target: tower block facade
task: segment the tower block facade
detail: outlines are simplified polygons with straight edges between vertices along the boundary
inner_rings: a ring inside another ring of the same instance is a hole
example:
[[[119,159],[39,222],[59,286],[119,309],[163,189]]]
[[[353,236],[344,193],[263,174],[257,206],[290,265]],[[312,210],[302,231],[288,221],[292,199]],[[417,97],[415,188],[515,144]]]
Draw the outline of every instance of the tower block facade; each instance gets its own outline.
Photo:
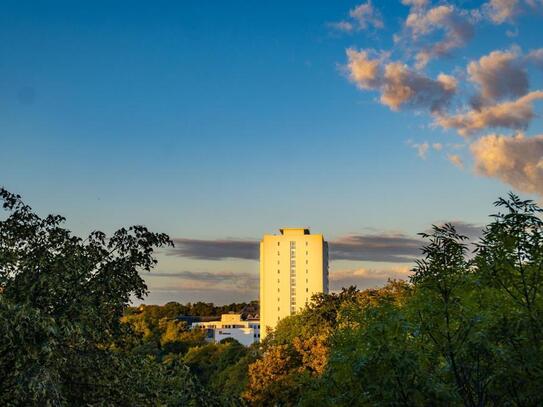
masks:
[[[260,243],[260,326],[261,338],[265,337],[269,329],[274,329],[279,320],[293,314],[304,307],[310,301],[312,294],[328,292],[328,246],[322,234],[311,234],[308,228],[282,228],[279,235],[265,235]]]

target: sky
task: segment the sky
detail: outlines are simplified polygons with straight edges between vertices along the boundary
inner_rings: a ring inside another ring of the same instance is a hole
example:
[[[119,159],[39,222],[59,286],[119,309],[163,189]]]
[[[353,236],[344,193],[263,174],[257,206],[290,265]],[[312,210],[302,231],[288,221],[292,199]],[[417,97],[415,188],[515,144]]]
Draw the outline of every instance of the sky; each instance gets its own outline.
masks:
[[[460,230],[474,239],[489,220],[493,201],[511,191],[540,202],[543,195],[543,0],[437,1],[428,0],[207,2],[197,1],[133,1],[129,2],[17,1],[3,0],[0,11],[0,185],[20,195],[40,214],[57,213],[67,216],[67,227],[82,237],[96,229],[110,233],[123,226],[142,223],[154,231],[167,233],[176,243],[175,249],[160,250],[157,270],[143,275],[150,289],[146,303],[210,301],[220,304],[258,299],[258,240],[266,233],[277,233],[281,226],[302,226],[323,234],[330,243],[330,285],[334,291],[354,283],[361,288],[380,286],[389,278],[407,278],[423,243],[417,234],[443,222],[454,222]]]

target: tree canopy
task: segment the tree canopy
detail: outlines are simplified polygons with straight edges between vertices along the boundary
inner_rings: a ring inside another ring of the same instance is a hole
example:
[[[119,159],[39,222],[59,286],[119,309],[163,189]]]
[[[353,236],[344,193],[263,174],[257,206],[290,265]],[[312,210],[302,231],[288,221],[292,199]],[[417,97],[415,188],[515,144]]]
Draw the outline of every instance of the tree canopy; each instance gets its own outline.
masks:
[[[171,245],[170,239],[164,234],[150,232],[144,225],[120,229],[109,237],[97,230],[84,239],[74,236],[63,225],[65,219],[58,215],[39,216],[16,195],[0,188],[0,198],[8,216],[0,222],[0,404],[5,405],[209,405],[215,403],[215,397],[205,391],[182,361],[173,358],[162,362],[150,355],[142,355],[132,352],[134,341],[133,332],[127,324],[122,323],[121,318],[132,297],[143,299],[148,289],[139,273],[151,270],[156,263],[154,249]]]

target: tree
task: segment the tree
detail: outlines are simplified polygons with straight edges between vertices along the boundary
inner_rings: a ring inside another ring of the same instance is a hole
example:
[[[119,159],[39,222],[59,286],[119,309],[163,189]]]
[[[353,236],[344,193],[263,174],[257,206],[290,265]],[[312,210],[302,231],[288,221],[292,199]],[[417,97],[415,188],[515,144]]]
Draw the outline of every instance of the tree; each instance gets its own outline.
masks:
[[[291,316],[280,321],[274,332],[267,336],[261,347],[261,357],[249,366],[247,387],[243,395],[245,399],[256,405],[268,405],[276,403],[280,405],[295,405],[300,401],[309,384],[317,377],[321,375],[328,360],[330,336],[336,328],[338,323],[338,314],[344,305],[355,300],[358,292],[353,286],[336,294],[318,294],[313,297],[309,306],[298,314]]]
[[[141,226],[120,229],[109,238],[102,232],[93,232],[84,240],[73,235],[62,226],[65,219],[61,216],[51,215],[41,218],[17,196],[1,188],[0,198],[8,215],[0,224],[0,405],[178,405],[212,403],[214,399],[202,390],[180,362],[159,363],[152,357],[142,358],[132,354],[126,345],[133,339],[127,325],[121,323],[121,316],[131,297],[142,299],[147,292],[147,287],[139,272],[150,271],[156,263],[153,249],[172,244],[167,235],[154,233]]]
[[[507,199],[500,198],[495,204],[502,212],[493,215],[494,221],[487,227],[477,248],[475,262],[479,275],[479,285],[486,287],[490,300],[486,303],[493,316],[492,324],[489,329],[495,348],[496,359],[494,376],[490,386],[493,393],[502,400],[507,400],[519,405],[541,405],[543,401],[540,384],[543,380],[543,225],[541,217],[543,209],[530,200],[523,200],[511,193]]]
[[[370,289],[354,293],[352,300],[343,303],[337,314],[337,325],[330,338],[330,351],[323,373],[308,385],[302,396],[300,405],[309,406],[317,404],[327,406],[378,405],[423,405],[426,400],[439,400],[435,397],[424,397],[421,391],[421,381],[426,375],[411,340],[412,335],[408,321],[404,313],[405,304],[410,300],[412,293],[412,286],[403,281],[390,281],[387,285],[379,289]]]

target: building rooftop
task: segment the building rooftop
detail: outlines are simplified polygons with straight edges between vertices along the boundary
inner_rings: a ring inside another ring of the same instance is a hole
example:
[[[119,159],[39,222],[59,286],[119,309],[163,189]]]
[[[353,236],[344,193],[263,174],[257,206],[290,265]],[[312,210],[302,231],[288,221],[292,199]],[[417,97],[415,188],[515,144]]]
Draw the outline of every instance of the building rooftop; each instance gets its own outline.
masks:
[[[283,228],[279,229],[281,234],[284,235],[307,235],[311,234],[309,228]]]

